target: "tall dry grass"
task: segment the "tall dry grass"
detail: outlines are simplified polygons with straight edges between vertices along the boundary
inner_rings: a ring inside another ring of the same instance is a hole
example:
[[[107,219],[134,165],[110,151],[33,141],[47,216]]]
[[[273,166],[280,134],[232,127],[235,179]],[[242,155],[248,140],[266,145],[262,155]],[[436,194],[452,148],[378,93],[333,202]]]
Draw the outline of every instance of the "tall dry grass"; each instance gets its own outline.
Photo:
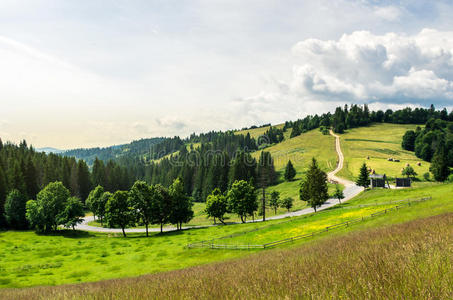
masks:
[[[453,299],[453,214],[451,213],[383,228],[353,233],[343,237],[337,237],[292,249],[264,251],[248,257],[232,261],[207,265],[153,275],[83,284],[52,287],[41,287],[16,290],[0,290],[0,299],[251,299],[299,298],[322,299],[383,299]]]

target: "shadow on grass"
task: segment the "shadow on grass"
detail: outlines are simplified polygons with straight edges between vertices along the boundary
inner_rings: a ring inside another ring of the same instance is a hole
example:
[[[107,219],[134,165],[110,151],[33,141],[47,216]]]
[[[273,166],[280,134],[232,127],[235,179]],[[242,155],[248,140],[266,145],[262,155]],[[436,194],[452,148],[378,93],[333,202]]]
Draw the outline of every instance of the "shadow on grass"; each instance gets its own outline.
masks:
[[[72,230],[64,229],[59,230],[50,232],[37,232],[36,234],[40,236],[61,236],[67,238],[86,238],[95,237],[95,234],[86,231]]]

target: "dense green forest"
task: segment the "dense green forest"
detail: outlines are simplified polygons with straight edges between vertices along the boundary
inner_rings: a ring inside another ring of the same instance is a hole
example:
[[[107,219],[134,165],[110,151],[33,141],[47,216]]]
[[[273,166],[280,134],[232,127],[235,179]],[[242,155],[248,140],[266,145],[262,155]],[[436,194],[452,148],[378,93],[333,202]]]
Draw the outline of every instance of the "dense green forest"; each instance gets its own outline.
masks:
[[[423,160],[431,162],[431,171],[437,181],[444,181],[448,176],[450,174],[449,167],[453,167],[453,124],[452,119],[443,110],[440,115],[436,115],[427,121],[424,128],[417,127],[416,131],[412,130],[407,131],[403,137],[402,144],[403,149],[415,152],[415,155]]]

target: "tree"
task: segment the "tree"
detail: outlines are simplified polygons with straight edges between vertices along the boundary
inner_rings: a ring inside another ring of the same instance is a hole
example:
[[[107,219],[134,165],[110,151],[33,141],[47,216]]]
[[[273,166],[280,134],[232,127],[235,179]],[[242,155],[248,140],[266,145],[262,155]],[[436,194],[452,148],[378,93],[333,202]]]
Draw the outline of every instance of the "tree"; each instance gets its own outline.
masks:
[[[329,198],[327,184],[327,174],[320,169],[315,158],[312,158],[312,162],[305,178],[301,183],[300,192],[300,199],[307,202],[316,212],[316,208],[321,205]]]
[[[26,210],[26,203],[27,201],[24,195],[17,189],[13,189],[8,195],[6,199],[5,206],[5,214],[6,220],[9,226],[14,229],[27,229]]]
[[[231,212],[235,213],[240,217],[242,222],[245,223],[247,215],[252,216],[258,208],[257,197],[253,185],[244,180],[240,180],[233,182],[232,186],[227,195],[230,208]]]
[[[84,204],[90,192],[91,188],[91,178],[90,173],[88,167],[84,161],[79,159],[77,167],[77,178],[78,182],[79,194],[81,199]]]
[[[431,162],[430,171],[433,175],[435,180],[438,181],[445,181],[450,173],[449,167],[447,162],[447,158],[445,146],[444,145],[440,145],[434,154],[433,158]]]
[[[152,191],[152,224],[160,224],[160,228],[161,234],[163,231],[163,224],[168,223],[171,212],[171,198],[168,190],[161,185],[158,184],[151,187]]]
[[[187,223],[193,218],[194,214],[192,208],[193,204],[190,198],[184,194],[184,185],[181,179],[177,177],[169,188],[169,192],[171,199],[172,204],[171,205],[171,212],[169,218],[170,222],[177,225],[177,229],[182,229],[182,224]]]
[[[136,222],[144,222],[146,229],[146,235],[148,238],[148,227],[152,220],[152,199],[153,201],[151,187],[147,183],[143,181],[136,181],[129,192],[129,200],[134,212],[136,216]]]
[[[402,175],[409,177],[415,177],[417,174],[413,168],[412,166],[406,166],[402,171]]]
[[[112,193],[108,192],[104,192],[100,198],[97,200],[99,201],[96,208],[97,212],[97,213],[102,225],[105,218],[106,210],[106,206],[108,201],[113,195]]]
[[[409,130],[408,132],[407,130],[402,139],[402,148],[409,151],[414,151],[415,147],[415,143],[416,135],[414,131],[413,130]]]
[[[4,217],[4,208],[7,195],[7,179],[2,167],[0,163],[0,228],[6,227],[6,221]],[[1,143],[1,138],[0,141]]]
[[[294,202],[293,198],[289,197],[284,198],[281,202],[281,206],[287,209],[288,213],[290,210],[293,206],[293,200]]]
[[[38,175],[36,171],[36,169],[31,158],[31,156],[29,156],[26,164],[24,176],[26,186],[26,190],[28,198],[29,199],[34,199],[39,191],[39,188],[37,183]]]
[[[123,236],[126,237],[125,228],[130,225],[134,223],[134,215],[133,210],[129,203],[128,198],[128,192],[124,191],[116,191],[113,195],[108,201],[106,207],[106,220],[110,228],[118,226],[122,229]]]
[[[345,198],[343,191],[340,189],[338,184],[336,184],[335,187],[335,191],[333,196],[338,199],[341,204],[341,200]]]
[[[274,210],[275,215],[277,212],[277,210],[280,204],[280,193],[277,191],[273,191],[272,193],[271,191],[271,196],[269,204]]]
[[[356,184],[365,188],[367,188],[368,187],[370,183],[368,167],[367,167],[366,163],[363,163],[362,167],[361,165],[359,176],[356,182]]]
[[[69,190],[65,188],[62,182],[53,182],[49,184],[37,194],[37,199],[35,200],[28,201],[26,205],[26,216],[32,228],[42,231],[48,232],[52,230],[56,230],[61,219],[61,215],[65,209],[70,194]]]
[[[75,230],[75,226],[83,221],[84,214],[83,205],[78,197],[69,197],[64,210],[60,216],[59,224],[63,224],[65,228],[71,228],[71,226],[74,231]]]
[[[262,190],[262,200],[261,204],[262,210],[263,221],[265,221],[266,205],[266,197],[265,188],[270,185],[274,184],[276,180],[276,174],[273,160],[271,156],[270,152],[262,151],[260,157],[257,168],[257,177],[258,185]]]
[[[94,218],[96,218],[96,216],[101,217],[97,214],[99,213],[99,208],[100,200],[102,196],[104,193],[104,189],[102,186],[98,185],[95,189],[90,192],[86,200],[86,206],[92,211]],[[102,218],[101,221],[102,223]]]
[[[285,180],[290,181],[292,181],[294,178],[296,174],[296,171],[291,161],[289,159],[288,162],[286,166],[284,176]]]
[[[212,191],[212,192],[207,198],[206,206],[205,210],[208,217],[210,217],[214,218],[214,225],[215,223],[216,217],[222,224],[226,224],[224,222],[224,216],[227,211],[228,205],[227,199],[225,195],[220,191],[221,190],[217,188]]]

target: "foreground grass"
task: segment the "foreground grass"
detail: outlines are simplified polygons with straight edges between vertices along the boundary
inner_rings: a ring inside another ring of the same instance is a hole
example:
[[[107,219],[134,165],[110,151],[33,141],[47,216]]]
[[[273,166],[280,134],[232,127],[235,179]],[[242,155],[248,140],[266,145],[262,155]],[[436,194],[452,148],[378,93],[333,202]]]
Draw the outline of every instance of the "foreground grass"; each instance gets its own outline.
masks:
[[[342,177],[353,180],[358,176],[359,170],[363,162],[373,169],[379,174],[385,174],[391,179],[398,177],[402,177],[401,170],[407,163],[411,165],[418,174],[417,179],[423,180],[423,174],[429,171],[429,163],[421,160],[415,156],[414,152],[403,150],[401,146],[402,137],[407,130],[414,130],[418,125],[412,125],[390,124],[385,123],[383,124],[375,124],[365,127],[350,129],[346,133],[341,135],[341,146],[345,159],[344,168],[337,174]],[[388,158],[395,158],[400,160],[400,162],[387,161]],[[421,166],[417,166],[417,162],[421,162]]]
[[[253,251],[237,251],[201,249],[186,249],[186,244],[209,239],[282,222],[282,219],[260,223],[213,227],[161,234],[154,234],[147,239],[143,234],[129,235],[126,239],[118,235],[96,234],[81,232],[62,231],[54,235],[38,235],[32,232],[16,232],[12,231],[0,233],[0,287],[24,287],[40,285],[55,285],[134,276],[178,269],[250,255]],[[351,227],[315,237],[311,242],[357,230],[404,222],[419,218],[453,211],[453,184],[443,184],[403,190],[380,190],[366,191],[347,204],[384,203],[389,201],[420,197],[431,195],[433,199],[356,225]],[[276,231],[274,237],[270,235],[265,238],[272,239],[281,233]],[[311,241],[301,241],[294,245],[298,245]],[[286,230],[293,230],[290,226]],[[296,221],[304,217],[298,217]]]
[[[127,279],[106,281],[88,284],[0,291],[4,298],[19,299],[142,299],[146,298],[161,299],[267,299],[271,298],[350,299],[405,299],[410,298],[433,299],[451,299],[453,295],[453,213],[437,216],[372,230],[356,232],[345,237],[328,238],[318,244],[309,244],[292,249],[267,251],[246,258],[170,272]]]

